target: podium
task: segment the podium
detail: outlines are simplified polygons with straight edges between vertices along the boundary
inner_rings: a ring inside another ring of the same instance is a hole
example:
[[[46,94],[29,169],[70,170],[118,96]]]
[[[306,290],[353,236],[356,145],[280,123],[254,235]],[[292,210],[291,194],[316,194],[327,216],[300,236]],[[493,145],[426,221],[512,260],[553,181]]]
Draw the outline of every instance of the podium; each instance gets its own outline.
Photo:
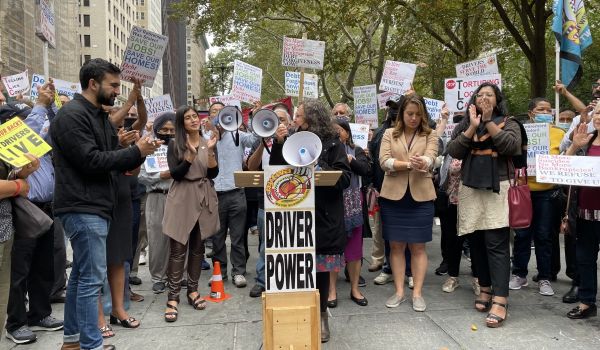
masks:
[[[320,299],[318,290],[309,291],[262,293],[263,315],[263,344],[265,350],[284,349],[288,350],[303,349],[321,350],[320,319]],[[259,187],[264,188],[264,171],[235,171],[234,175],[235,185],[239,187]],[[343,172],[339,171],[314,171],[315,187],[328,186],[334,186]]]

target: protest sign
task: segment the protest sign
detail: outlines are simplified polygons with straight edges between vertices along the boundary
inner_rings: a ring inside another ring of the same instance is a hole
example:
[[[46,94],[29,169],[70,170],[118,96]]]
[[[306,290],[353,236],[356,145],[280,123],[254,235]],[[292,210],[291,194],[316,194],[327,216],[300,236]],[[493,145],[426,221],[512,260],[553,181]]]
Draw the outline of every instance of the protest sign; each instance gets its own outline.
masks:
[[[435,121],[439,119],[441,114],[441,111],[445,102],[444,101],[427,98],[424,98],[426,106],[427,111],[431,119]]]
[[[405,93],[410,87],[415,75],[417,66],[414,64],[405,63],[396,61],[387,60],[385,64],[381,81],[379,88],[381,90],[394,93],[401,95]]]
[[[452,134],[455,128],[458,124],[447,124],[443,134],[442,137],[443,138],[445,142],[450,141]]]
[[[536,156],[541,155],[548,155],[550,151],[550,124],[544,123],[529,123],[524,125],[528,140],[527,153],[527,170],[528,176],[536,176]]]
[[[461,78],[495,74],[499,74],[496,55],[496,54],[471,61],[462,63],[456,65],[456,76]]]
[[[323,69],[325,48],[325,42],[312,40],[284,37],[283,40],[282,61],[282,65],[286,66],[317,69],[322,70]]]
[[[154,153],[146,157],[144,164],[145,169],[147,173],[156,173],[165,171],[169,170],[167,159],[167,153],[168,147],[165,145],[161,145]]]
[[[142,81],[142,85],[148,87],[152,87],[155,77],[160,66],[163,55],[168,41],[167,37],[137,26],[133,26],[127,42],[127,46],[125,51],[121,68],[121,79],[131,82],[134,78]]]
[[[210,105],[216,102],[220,102],[224,104],[226,106],[234,106],[238,108],[241,112],[241,104],[239,100],[235,98],[231,95],[226,95],[222,96],[213,96],[209,98]]]
[[[265,293],[307,291],[316,290],[316,255],[314,195],[314,188],[315,182],[313,166],[304,167],[270,166],[264,170],[265,218]]]
[[[373,127],[377,127],[378,123],[377,93],[376,85],[371,85],[353,87],[355,122],[361,124],[367,124]]]
[[[289,96],[299,97],[300,77],[300,72],[295,72],[285,71],[285,94]],[[318,75],[304,73],[304,78],[303,97],[308,98],[312,98],[314,99],[318,98]]]
[[[169,93],[164,95],[144,100],[144,105],[145,105],[148,117],[148,121],[152,122],[159,116],[165,112],[174,112],[174,107]]]
[[[260,101],[261,96],[262,76],[262,69],[259,68],[235,59],[234,64],[233,81],[231,91],[231,95],[238,100],[249,103],[253,103],[256,101]]]
[[[391,92],[387,92],[387,91],[376,95],[378,96],[377,97],[378,103],[380,109],[385,109],[386,107],[386,103],[390,100],[396,100],[400,98],[402,96]]]
[[[470,78],[451,78],[445,80],[445,100],[450,111],[455,112],[464,111],[470,99],[474,92],[482,83],[487,82],[493,83],[501,89],[502,85],[501,75],[497,74]]]
[[[25,70],[24,72],[13,75],[7,76],[2,76],[2,81],[7,92],[9,96],[13,97],[28,91],[30,87],[29,82],[28,74],[28,70]]]
[[[370,125],[364,124],[349,123],[352,135],[352,139],[355,145],[359,146],[364,149],[367,149],[368,144],[369,126]]]
[[[75,93],[81,93],[82,89],[80,83],[76,83],[54,78],[52,80],[55,87],[57,93],[61,95],[65,95],[69,97],[71,99],[73,99]]]
[[[0,126],[0,159],[16,167],[21,167],[31,162],[23,154],[29,153],[37,157],[41,157],[51,150],[51,147],[44,141],[42,137],[37,134],[30,128],[17,116]]]
[[[539,183],[548,183],[564,185],[569,185],[591,187],[600,187],[600,157],[588,156],[573,156],[551,155],[538,155],[536,158],[536,181]]]
[[[57,47],[56,46],[55,35],[55,20],[54,13],[50,4],[49,0],[39,0],[40,17],[39,17],[37,26],[36,27],[36,35],[41,39],[48,42],[48,45],[53,48]]]
[[[30,90],[30,99],[35,102],[37,100],[38,96],[38,90],[37,92],[38,87],[40,87],[44,85],[45,81],[45,79],[43,75],[37,74],[33,74],[32,76],[32,80]]]

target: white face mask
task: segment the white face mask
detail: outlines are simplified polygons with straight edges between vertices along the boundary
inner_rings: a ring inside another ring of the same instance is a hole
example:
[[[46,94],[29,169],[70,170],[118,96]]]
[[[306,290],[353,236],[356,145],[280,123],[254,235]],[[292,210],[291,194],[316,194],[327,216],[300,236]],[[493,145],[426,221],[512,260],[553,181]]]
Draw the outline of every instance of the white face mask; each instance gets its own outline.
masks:
[[[565,131],[568,131],[571,125],[571,123],[569,122],[560,122],[556,124],[557,127]]]

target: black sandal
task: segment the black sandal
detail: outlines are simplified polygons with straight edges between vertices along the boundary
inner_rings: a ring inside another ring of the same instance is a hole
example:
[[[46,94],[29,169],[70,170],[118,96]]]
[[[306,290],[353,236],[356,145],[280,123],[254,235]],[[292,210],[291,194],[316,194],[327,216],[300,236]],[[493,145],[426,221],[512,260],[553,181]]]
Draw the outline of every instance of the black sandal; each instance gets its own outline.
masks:
[[[485,301],[481,300],[475,300],[475,307],[477,311],[482,312],[486,312],[490,309],[491,305],[491,297],[490,300]],[[490,296],[492,296],[492,295],[491,291],[488,291],[480,290],[480,293],[486,294]],[[476,306],[484,306],[481,309]]]
[[[189,296],[192,294],[188,294],[187,296],[188,302],[194,309],[198,310],[202,310],[206,309],[207,304],[206,300],[202,298],[199,294],[193,299]]]
[[[173,322],[177,321],[178,315],[178,310],[176,306],[172,305],[167,302],[166,306],[167,306],[168,309],[176,310],[173,312],[165,312],[164,314],[164,318],[166,322]],[[173,317],[168,317],[170,316],[175,316]]]
[[[505,304],[494,301],[492,301],[492,305],[497,305],[506,309],[506,314],[504,318],[501,317],[493,313],[488,313],[487,317],[486,318],[486,326],[490,328],[496,328],[500,327],[503,322],[504,322],[508,315],[508,304]],[[497,322],[491,322],[487,320],[490,319],[495,321]]]
[[[111,326],[110,325],[106,325],[103,327],[99,328],[100,332],[101,332],[102,338],[107,339],[115,336],[115,334]],[[107,333],[107,335],[104,334]]]
[[[130,317],[126,319],[122,320],[118,319],[118,318],[111,314],[110,317],[110,324],[113,325],[120,325],[125,328],[130,328],[134,329],[139,327],[141,324],[139,321],[137,325],[133,323],[137,321],[134,317]]]

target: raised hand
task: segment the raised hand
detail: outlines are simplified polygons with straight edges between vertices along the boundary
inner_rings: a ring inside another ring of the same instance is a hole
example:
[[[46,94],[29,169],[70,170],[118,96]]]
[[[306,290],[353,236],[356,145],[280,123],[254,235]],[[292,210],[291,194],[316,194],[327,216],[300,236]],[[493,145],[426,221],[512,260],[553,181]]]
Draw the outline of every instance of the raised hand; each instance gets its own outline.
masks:
[[[476,106],[473,104],[471,105],[469,105],[468,112],[469,112],[470,124],[472,126],[476,128],[479,127],[481,120],[481,115],[478,115]]]
[[[581,123],[577,128],[573,130],[573,145],[578,148],[582,148],[586,146],[589,142],[593,136],[592,134],[588,134],[587,129],[587,124]]]

